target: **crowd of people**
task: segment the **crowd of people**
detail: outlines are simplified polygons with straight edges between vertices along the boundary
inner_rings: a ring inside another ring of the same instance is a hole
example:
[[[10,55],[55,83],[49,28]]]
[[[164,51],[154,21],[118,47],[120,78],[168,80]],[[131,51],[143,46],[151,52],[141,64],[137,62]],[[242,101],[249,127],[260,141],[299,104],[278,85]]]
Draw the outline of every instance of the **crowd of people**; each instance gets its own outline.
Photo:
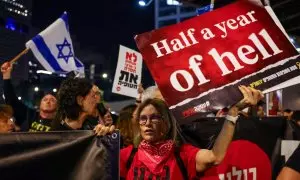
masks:
[[[18,100],[11,82],[11,73],[14,67],[8,62],[1,66],[4,84],[4,92],[6,104],[0,105],[0,133],[8,132],[23,131],[36,132],[84,130],[94,130],[98,136],[103,136],[110,133],[118,129],[121,135],[120,176],[125,179],[151,179],[153,178],[160,179],[164,177],[167,179],[192,179],[200,177],[204,171],[213,166],[220,164],[224,158],[228,147],[233,138],[236,124],[240,116],[257,116],[261,117],[266,116],[262,107],[262,101],[263,96],[261,92],[250,87],[242,86],[238,87],[243,96],[242,100],[228,108],[224,108],[209,116],[223,117],[226,119],[220,132],[212,148],[210,149],[201,149],[186,142],[180,137],[180,126],[176,123],[176,119],[169,110],[159,89],[155,86],[150,87],[145,90],[139,85],[139,94],[136,100],[136,104],[129,105],[125,107],[120,111],[118,119],[114,120],[107,105],[102,102],[102,98],[100,90],[97,86],[86,79],[76,78],[69,78],[63,81],[56,95],[52,94],[46,94],[41,100],[38,111],[30,109]],[[299,148],[298,148],[278,177],[278,179],[300,179],[300,171],[295,159],[299,159]],[[292,121],[297,128],[300,124],[300,112],[287,109],[283,113],[287,120]],[[250,109],[246,112],[242,110],[246,108]]]

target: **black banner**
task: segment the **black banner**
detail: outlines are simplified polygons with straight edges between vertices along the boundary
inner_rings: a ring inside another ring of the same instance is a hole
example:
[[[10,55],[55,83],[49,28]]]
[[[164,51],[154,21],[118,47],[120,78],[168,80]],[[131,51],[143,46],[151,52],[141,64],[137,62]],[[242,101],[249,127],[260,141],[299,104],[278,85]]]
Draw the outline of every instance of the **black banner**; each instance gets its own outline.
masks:
[[[67,132],[57,132],[35,133],[19,133],[1,134],[0,147],[0,180],[22,180],[26,179],[35,180],[110,180],[115,180],[119,179],[119,144],[120,138],[118,132],[104,137],[96,137],[93,131],[71,131]]]

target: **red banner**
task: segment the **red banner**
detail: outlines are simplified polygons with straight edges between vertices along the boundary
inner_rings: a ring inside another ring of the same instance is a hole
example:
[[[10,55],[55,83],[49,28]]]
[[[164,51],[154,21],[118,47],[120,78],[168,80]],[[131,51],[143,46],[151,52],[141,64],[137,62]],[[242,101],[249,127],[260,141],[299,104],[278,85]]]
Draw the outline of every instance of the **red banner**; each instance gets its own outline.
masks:
[[[266,153],[259,147],[255,144],[249,141],[242,140],[238,140],[232,142],[229,147],[226,155],[224,159],[220,165],[211,168],[205,172],[205,176],[200,179],[205,180],[238,180],[242,179],[247,180],[247,179],[252,180],[261,179],[268,180],[272,179],[272,173],[271,164],[269,159]]]
[[[180,108],[174,112],[181,117],[188,117],[192,115],[224,107],[229,105],[240,98],[241,94],[237,91],[231,91],[245,79],[259,72],[281,66],[284,63],[273,65],[284,59],[288,58],[297,54],[297,52],[287,38],[275,23],[267,11],[263,8],[244,1],[238,1],[238,2],[180,23],[142,34],[136,37],[136,42],[151,73],[169,106],[172,110]],[[259,89],[268,88],[274,86],[279,83],[277,78],[277,83],[273,84],[267,79],[264,80],[265,85],[260,87],[255,87]],[[262,73],[261,77],[255,76],[255,78],[243,83],[253,83],[266,75]],[[217,92],[223,93],[222,97],[211,96]],[[285,77],[281,82],[288,80]]]

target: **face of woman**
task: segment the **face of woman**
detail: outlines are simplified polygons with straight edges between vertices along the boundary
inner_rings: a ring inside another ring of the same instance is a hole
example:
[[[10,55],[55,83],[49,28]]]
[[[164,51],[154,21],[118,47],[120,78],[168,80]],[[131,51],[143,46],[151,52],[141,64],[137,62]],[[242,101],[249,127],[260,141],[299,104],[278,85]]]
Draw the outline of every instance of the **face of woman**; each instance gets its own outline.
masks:
[[[98,103],[101,102],[101,93],[99,88],[97,88],[99,87],[95,85],[94,84],[92,88],[95,93],[96,99]]]
[[[87,113],[89,115],[93,115],[95,111],[97,103],[98,103],[96,95],[96,91],[95,93],[94,89],[91,89],[89,93],[84,97],[83,96],[82,105],[83,111]]]
[[[167,132],[167,130],[165,122],[164,123],[163,118],[153,105],[149,104],[151,105],[148,105],[142,110],[138,119],[142,138],[148,142],[155,143],[160,141],[163,140],[164,136],[164,132]]]

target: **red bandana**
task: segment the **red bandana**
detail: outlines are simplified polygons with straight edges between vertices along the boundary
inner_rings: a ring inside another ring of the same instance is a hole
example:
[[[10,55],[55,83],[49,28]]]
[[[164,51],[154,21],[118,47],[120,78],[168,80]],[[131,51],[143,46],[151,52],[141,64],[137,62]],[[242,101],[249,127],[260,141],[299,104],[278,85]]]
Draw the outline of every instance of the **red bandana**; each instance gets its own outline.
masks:
[[[146,142],[147,141],[142,141],[139,146],[138,154],[138,158],[140,162],[141,162],[148,168],[151,173],[156,175],[162,173],[163,171],[163,166],[171,154],[173,154],[174,148],[174,143],[172,140],[168,140],[153,145]]]

